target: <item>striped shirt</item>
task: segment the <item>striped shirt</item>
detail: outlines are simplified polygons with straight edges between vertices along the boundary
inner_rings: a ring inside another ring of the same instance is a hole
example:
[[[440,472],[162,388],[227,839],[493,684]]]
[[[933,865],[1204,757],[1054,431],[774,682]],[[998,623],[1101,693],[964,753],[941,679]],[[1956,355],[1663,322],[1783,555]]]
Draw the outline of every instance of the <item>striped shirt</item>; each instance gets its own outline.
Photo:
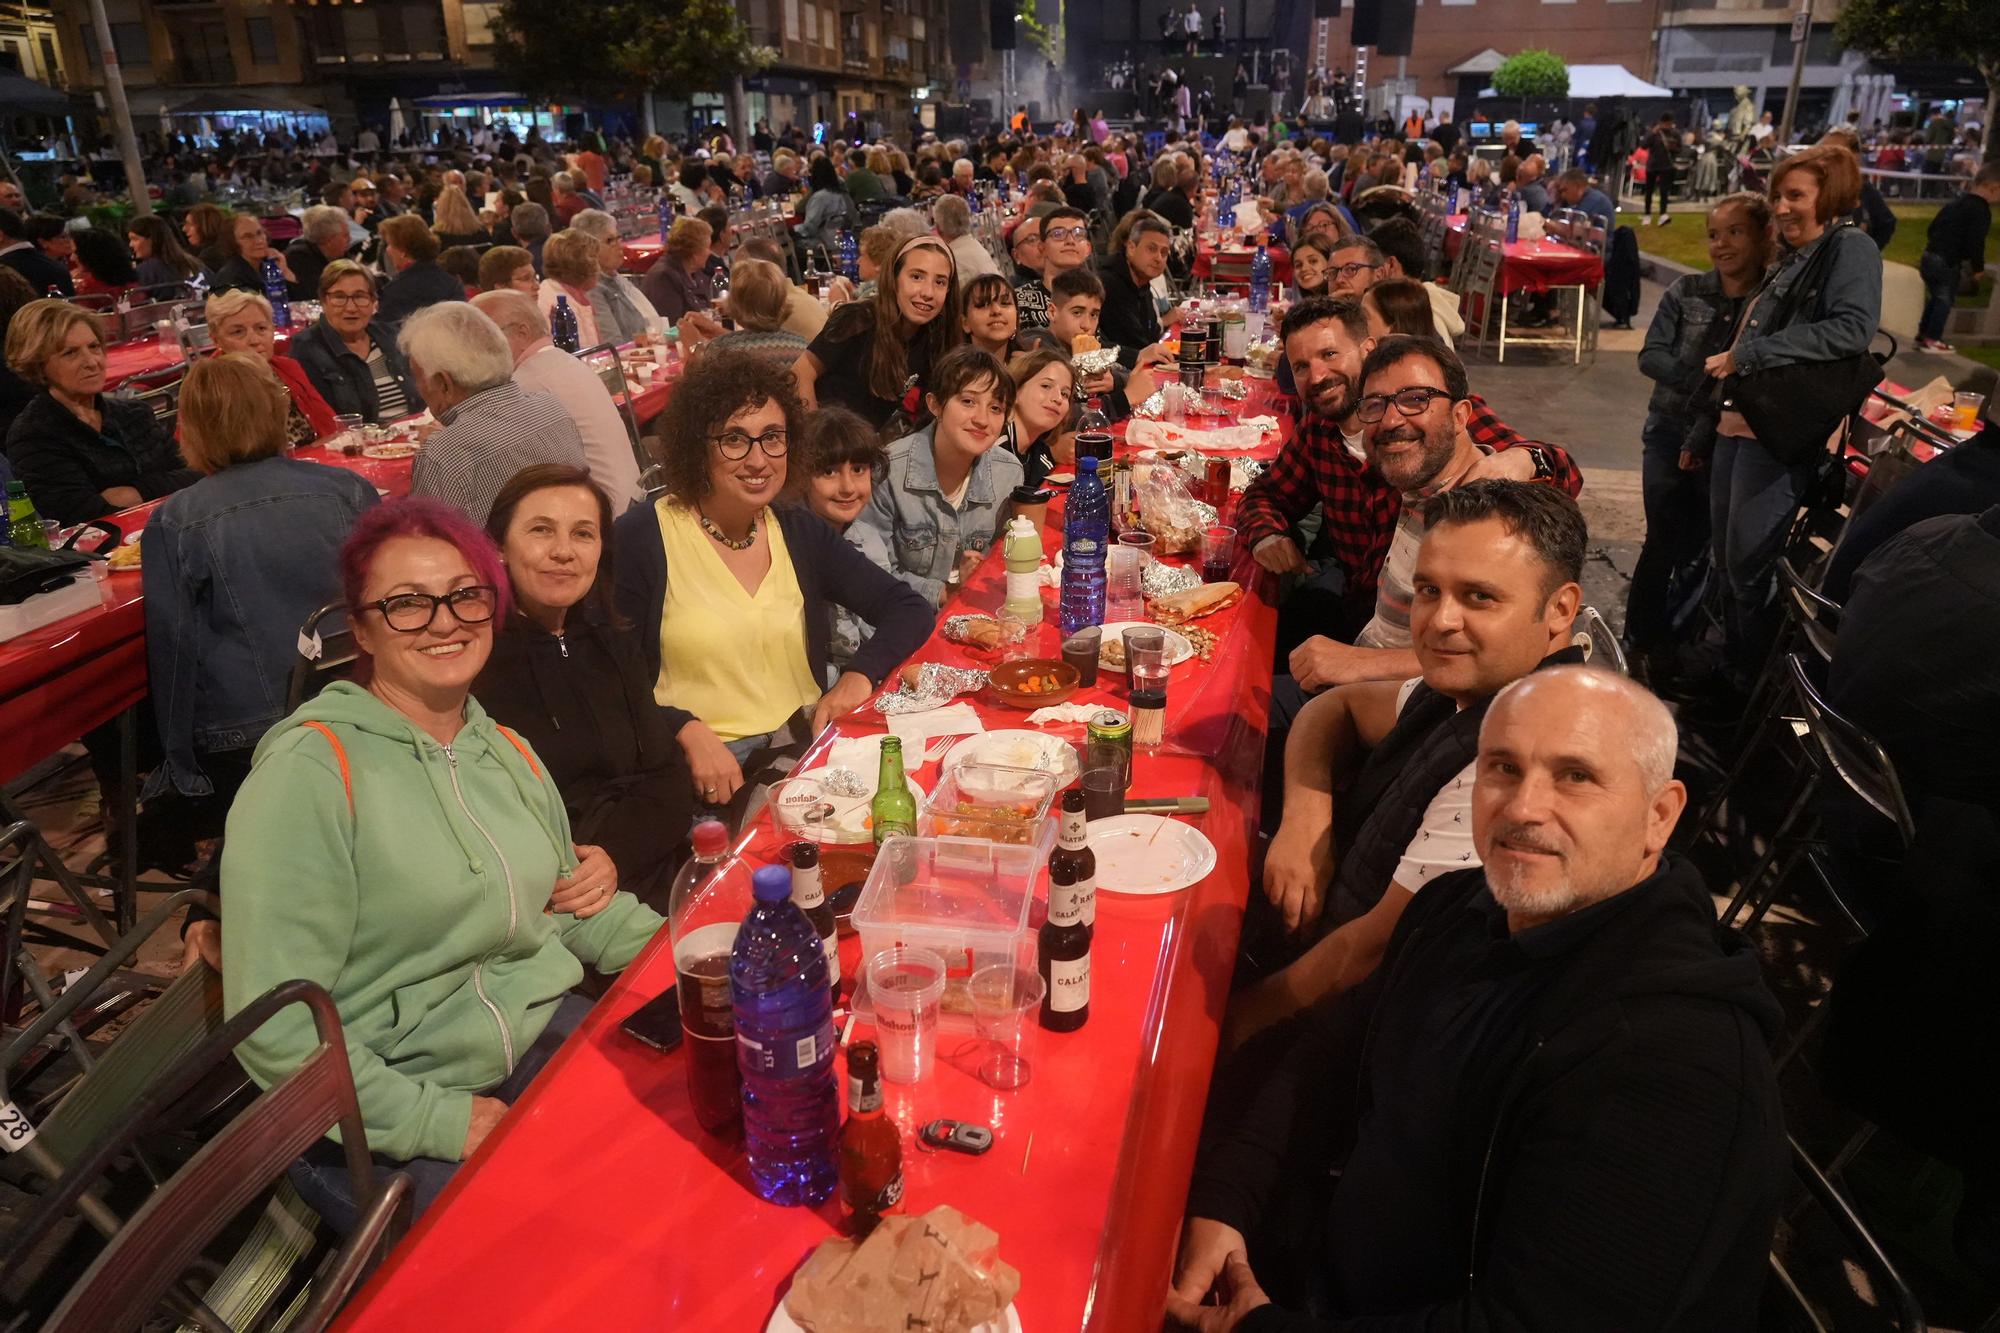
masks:
[[[551,463],[587,467],[581,436],[572,417],[557,399],[544,393],[526,391],[511,379],[472,394],[453,408],[438,414],[441,426],[424,445],[414,464],[411,494],[437,497],[464,509],[474,522],[484,525],[497,492],[519,471],[534,464]]]
[[[377,403],[377,421],[390,422],[408,414],[411,409],[401,382],[392,371],[380,346],[371,342],[367,366],[373,380]]]

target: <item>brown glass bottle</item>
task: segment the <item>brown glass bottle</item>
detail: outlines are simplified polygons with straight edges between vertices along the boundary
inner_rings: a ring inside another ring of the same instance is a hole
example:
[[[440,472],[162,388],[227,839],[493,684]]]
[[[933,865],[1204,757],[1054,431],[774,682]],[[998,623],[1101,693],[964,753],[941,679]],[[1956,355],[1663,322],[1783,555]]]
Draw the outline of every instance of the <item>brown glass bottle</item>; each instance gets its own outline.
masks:
[[[791,899],[805,914],[819,935],[827,963],[830,986],[835,1006],[839,1004],[841,976],[835,913],[825,900],[819,847],[812,843],[802,841],[794,844],[791,850]]]
[[[884,1214],[902,1212],[903,1181],[899,1128],[883,1111],[878,1048],[874,1041],[858,1040],[848,1050],[849,1092],[849,1115],[841,1131],[839,1145],[839,1169],[844,1225],[850,1235],[865,1236],[878,1224]]]
[[[1078,1030],[1087,1021],[1090,989],[1090,931],[1082,922],[1083,908],[1077,876],[1084,863],[1074,854],[1080,851],[1089,858],[1082,809],[1073,810],[1065,799],[1059,848],[1051,854],[1049,865],[1049,915],[1040,930],[1038,942],[1039,968],[1046,986],[1041,1018],[1043,1027],[1062,1032]],[[1094,857],[1089,864],[1094,883]]]
[[[1061,812],[1062,839],[1051,855],[1051,879],[1055,878],[1057,863],[1061,863],[1078,899],[1081,921],[1088,935],[1094,940],[1095,906],[1095,857],[1087,842],[1087,820],[1084,795],[1080,788],[1073,787],[1063,794]],[[1072,818],[1076,829],[1073,845],[1070,836]]]

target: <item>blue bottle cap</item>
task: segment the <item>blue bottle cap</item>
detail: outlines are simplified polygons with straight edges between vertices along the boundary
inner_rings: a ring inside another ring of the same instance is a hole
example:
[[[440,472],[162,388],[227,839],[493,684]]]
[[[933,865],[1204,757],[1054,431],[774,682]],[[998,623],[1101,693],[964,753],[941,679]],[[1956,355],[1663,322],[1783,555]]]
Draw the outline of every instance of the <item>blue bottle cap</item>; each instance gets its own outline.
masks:
[[[1077,467],[1080,472],[1093,474],[1097,472],[1099,461],[1095,455],[1083,457],[1077,460]]]
[[[766,866],[754,871],[752,879],[753,896],[758,902],[771,903],[787,900],[791,894],[791,870],[782,866]]]

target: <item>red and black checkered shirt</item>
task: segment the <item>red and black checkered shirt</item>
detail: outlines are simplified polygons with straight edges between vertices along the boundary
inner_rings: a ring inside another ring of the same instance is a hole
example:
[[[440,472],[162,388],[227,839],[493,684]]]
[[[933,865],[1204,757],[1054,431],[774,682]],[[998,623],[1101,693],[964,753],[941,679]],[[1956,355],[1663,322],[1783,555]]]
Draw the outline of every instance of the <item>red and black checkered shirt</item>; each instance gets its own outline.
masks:
[[[1358,458],[1347,448],[1337,425],[1301,407],[1297,431],[1268,469],[1247,488],[1236,514],[1242,542],[1250,548],[1273,535],[1286,535],[1318,505],[1323,509],[1321,541],[1344,570],[1350,597],[1373,591],[1393,536],[1401,506],[1401,495],[1382,480],[1365,459]],[[1522,445],[1538,450],[1548,469],[1547,480],[1574,496],[1581,490],[1582,475],[1564,449],[1524,438],[1501,421],[1477,395],[1469,396],[1468,432],[1475,443],[1493,452]]]

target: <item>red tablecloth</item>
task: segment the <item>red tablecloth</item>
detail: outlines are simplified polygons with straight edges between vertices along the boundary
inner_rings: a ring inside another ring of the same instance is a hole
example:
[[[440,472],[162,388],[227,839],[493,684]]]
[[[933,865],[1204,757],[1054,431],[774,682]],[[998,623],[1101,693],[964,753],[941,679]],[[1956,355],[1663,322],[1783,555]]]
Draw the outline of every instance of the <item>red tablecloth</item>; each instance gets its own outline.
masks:
[[[1248,285],[1250,264],[1255,252],[1255,246],[1234,245],[1220,250],[1212,236],[1208,236],[1198,242],[1193,268],[1194,276],[1203,280]],[[1267,246],[1267,254],[1272,264],[1272,279],[1274,288],[1281,288],[1291,281],[1292,268],[1289,250],[1281,245]],[[1215,275],[1218,265],[1222,271],[1220,276]]]
[[[1091,1018],[1076,1034],[1037,1032],[1032,1083],[1000,1095],[975,1080],[961,1039],[944,1036],[934,1076],[914,1089],[887,1084],[886,1107],[903,1131],[907,1208],[914,1213],[948,1201],[999,1231],[1002,1256],[1024,1276],[1017,1306],[1026,1329],[1130,1330],[1156,1327],[1172,1262],[1250,875],[1276,610],[1254,588],[1238,606],[1200,622],[1223,639],[1213,661],[1176,667],[1170,685],[1170,745],[1137,761],[1133,795],[1207,795],[1211,811],[1193,821],[1217,847],[1218,869],[1189,890],[1158,897],[1098,896]],[[458,1178],[346,1311],[344,1329],[667,1328],[723,1332],[761,1330],[795,1269],[834,1229],[836,1209],[779,1209],[749,1190],[741,1151],[708,1139],[691,1119],[681,1055],[659,1056],[619,1033],[617,1024],[675,980],[665,934],[639,956]],[[918,1151],[913,1130],[940,1115],[991,1125],[997,1142],[980,1158]],[[950,609],[996,610],[1004,595],[1003,564],[997,548]],[[1023,726],[1026,715],[979,697],[973,701],[989,729]],[[738,842],[745,858],[767,864],[779,850],[762,824]],[[914,660],[971,662],[983,655],[933,638]],[[837,724],[840,735],[882,731],[880,716],[867,707]],[[1123,702],[1123,678],[1107,674],[1080,698]],[[1055,655],[1054,595],[1034,646]],[[843,940],[842,974],[860,970],[858,939]],[[915,773],[926,786],[938,776],[931,764]],[[1055,734],[1080,740],[1081,727],[1064,725]],[[1044,541],[1057,539],[1058,501]]]
[[[624,271],[630,273],[645,273],[664,249],[664,237],[660,231],[656,230],[624,239],[625,256]]]
[[[121,572],[99,582],[100,605],[0,644],[0,782],[9,781],[88,731],[109,722],[145,697],[148,689],[142,578],[138,572]],[[411,462],[352,459],[316,447],[298,450],[293,456],[352,469],[392,495],[406,494],[410,486]],[[143,528],[156,502],[114,514],[110,519],[125,535]]]
[[[1557,241],[1545,240],[1503,243],[1502,295],[1519,291],[1538,292],[1561,286],[1599,287],[1603,281],[1604,267],[1603,258]],[[1446,256],[1454,260],[1463,246],[1467,224],[1464,215],[1453,217],[1445,239]]]
[[[113,390],[132,377],[172,366],[182,359],[178,343],[152,334],[106,347],[106,391]],[[303,330],[306,325],[294,325],[276,333],[275,340],[279,352],[284,352],[294,334]]]

